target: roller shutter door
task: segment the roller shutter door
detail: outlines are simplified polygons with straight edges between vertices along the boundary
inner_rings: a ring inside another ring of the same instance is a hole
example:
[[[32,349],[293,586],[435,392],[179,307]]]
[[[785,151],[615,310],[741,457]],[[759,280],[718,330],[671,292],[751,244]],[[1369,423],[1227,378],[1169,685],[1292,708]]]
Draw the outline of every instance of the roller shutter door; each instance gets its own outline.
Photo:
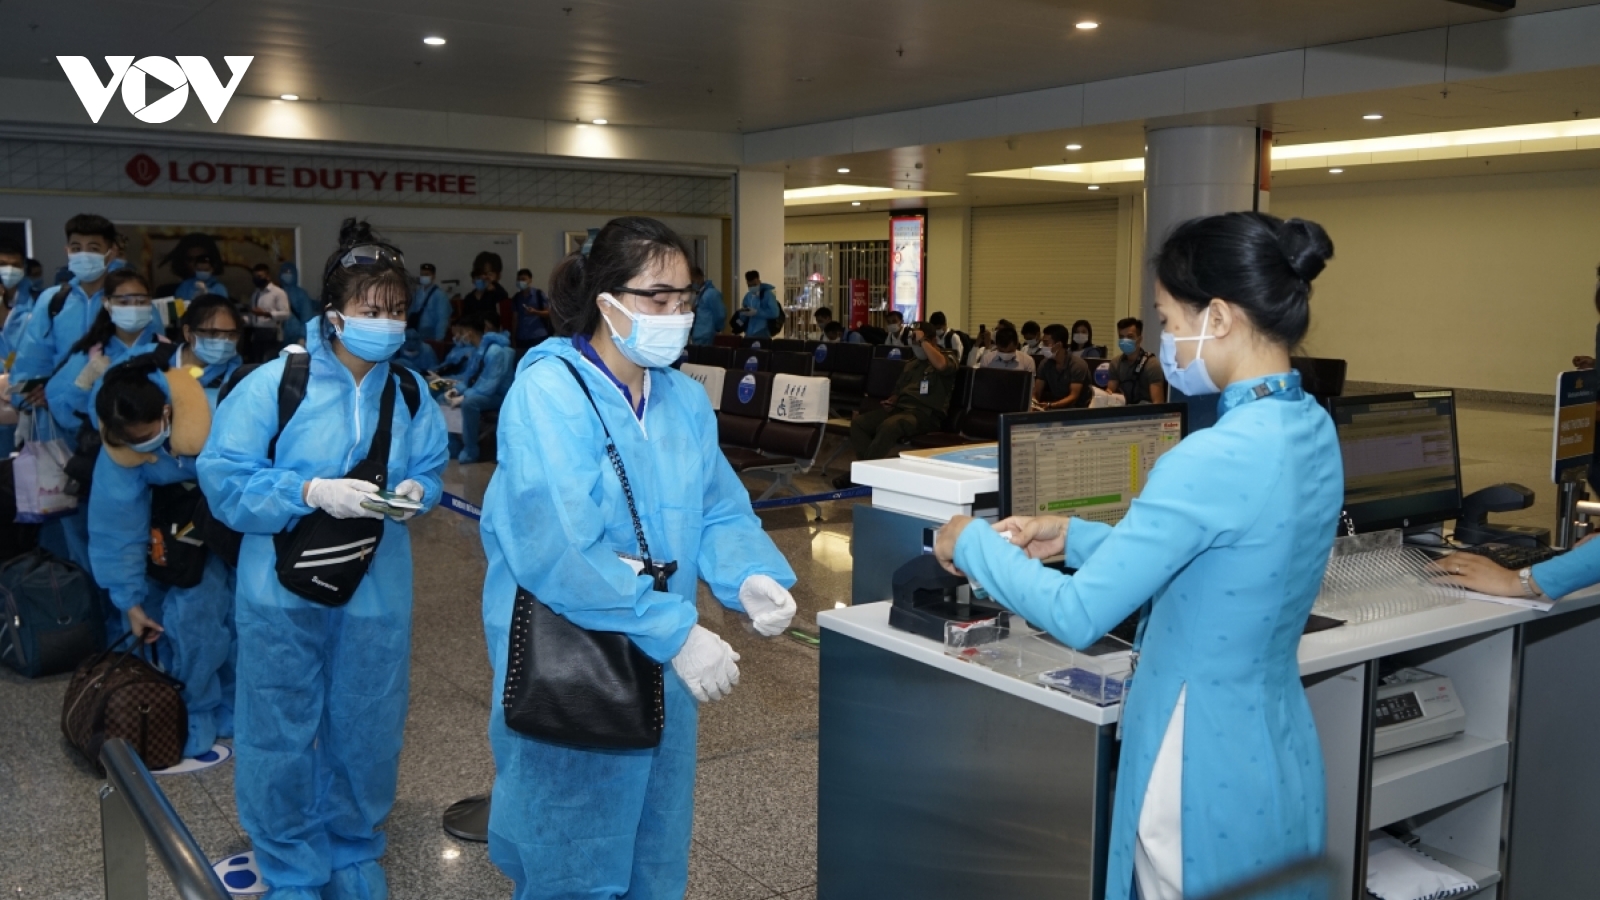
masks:
[[[1068,326],[1076,319],[1087,319],[1093,325],[1095,344],[1114,346],[1118,236],[1118,202],[1114,200],[1037,206],[976,208],[972,211],[969,270],[970,286],[969,316],[964,328],[975,335],[980,323],[993,329],[998,319],[1007,317],[1019,327],[1030,318],[1044,326],[1055,322]]]

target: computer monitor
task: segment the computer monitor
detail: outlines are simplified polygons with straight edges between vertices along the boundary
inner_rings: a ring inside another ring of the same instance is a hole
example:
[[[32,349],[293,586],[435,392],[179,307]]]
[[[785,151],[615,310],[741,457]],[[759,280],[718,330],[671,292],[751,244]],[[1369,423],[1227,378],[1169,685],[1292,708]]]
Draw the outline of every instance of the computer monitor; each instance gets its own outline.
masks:
[[[1357,533],[1434,524],[1460,517],[1462,489],[1453,391],[1443,390],[1334,398],[1331,405],[1344,466],[1345,509]]]
[[[1113,524],[1119,522],[1143,488],[1159,456],[1171,450],[1187,432],[1187,406],[1183,404],[1142,405],[1001,415],[999,422],[999,515],[1066,515]]]

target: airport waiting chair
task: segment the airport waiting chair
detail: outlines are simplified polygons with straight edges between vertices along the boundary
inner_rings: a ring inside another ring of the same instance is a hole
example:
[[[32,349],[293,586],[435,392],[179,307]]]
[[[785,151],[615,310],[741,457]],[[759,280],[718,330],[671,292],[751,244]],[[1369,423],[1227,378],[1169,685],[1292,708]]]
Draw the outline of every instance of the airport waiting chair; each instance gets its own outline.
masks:
[[[772,388],[772,375],[763,372],[743,373],[736,369],[728,372],[724,382],[721,404],[716,412],[719,444],[736,472],[741,464],[759,456],[761,433],[766,423]],[[747,376],[754,381],[746,382]]]
[[[884,345],[867,345],[872,347],[872,355],[876,358],[886,358],[898,360],[909,360],[915,357],[910,348],[897,345],[882,344]]]
[[[825,423],[795,423],[769,418],[773,376],[765,372],[742,373],[733,369],[725,379],[721,405],[717,412],[719,440],[723,454],[737,474],[766,477],[771,481],[757,500],[766,500],[782,489],[794,497],[801,494],[792,477],[807,471],[814,465],[822,445]],[[821,519],[821,509],[815,504],[809,504]]]
[[[688,346],[686,349],[687,355],[684,361],[692,364],[726,369],[733,368],[735,353],[733,348],[717,346]]]
[[[802,351],[794,351],[772,350],[769,359],[770,371],[774,374],[785,374],[808,377],[814,376],[814,357]]]
[[[1009,413],[1027,412],[1031,405],[1034,375],[1027,371],[996,369],[976,369],[967,411],[961,423],[961,435],[971,442],[983,443],[998,440],[998,424],[1000,416]]]
[[[736,349],[741,346],[744,339],[741,335],[729,333],[718,333],[713,336],[713,346]]]
[[[1347,371],[1347,361],[1342,359],[1301,357],[1291,357],[1291,366],[1301,374],[1302,388],[1324,406],[1328,406],[1330,401],[1343,395]]]
[[[964,420],[968,410],[976,374],[979,370],[968,367],[960,367],[945,418],[936,431],[913,437],[907,442],[907,446],[917,449],[959,445],[967,442],[961,436]]]
[[[867,378],[874,358],[872,347],[868,345],[839,343],[835,344],[822,344],[813,349],[814,371],[827,374],[830,380],[830,401],[837,411],[852,411],[859,406],[864,397]]]
[[[803,339],[785,338],[772,338],[762,344],[762,349],[784,352],[804,352],[807,348],[808,341]]]
[[[741,348],[734,352],[733,362],[728,368],[739,371],[771,373],[771,351],[751,348]]]
[[[908,361],[904,359],[891,359],[884,357],[869,357],[867,372],[863,379],[858,407],[864,407],[872,403],[880,403],[891,395]],[[821,475],[827,476],[829,467],[848,445],[850,426],[850,417],[840,417],[829,420],[827,431],[840,436],[841,441],[822,463]],[[841,348],[853,346],[866,350],[871,349],[866,345],[837,345],[830,345],[830,356]],[[830,374],[831,388],[835,390],[839,387],[839,371]]]

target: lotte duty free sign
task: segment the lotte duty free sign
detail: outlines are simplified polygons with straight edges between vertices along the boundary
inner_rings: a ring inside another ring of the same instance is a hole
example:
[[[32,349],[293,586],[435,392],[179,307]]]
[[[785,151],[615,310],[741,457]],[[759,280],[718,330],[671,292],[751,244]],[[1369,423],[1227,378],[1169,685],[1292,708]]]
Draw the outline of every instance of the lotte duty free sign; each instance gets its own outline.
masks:
[[[164,166],[147,153],[139,153],[129,160],[125,169],[127,176],[141,187],[149,187],[164,179],[172,184],[210,185],[215,184],[270,188],[318,189],[331,192],[368,190],[376,192],[476,195],[478,177],[473,174],[445,172],[434,170],[347,167],[338,165],[298,166],[199,159],[183,162],[168,160]]]

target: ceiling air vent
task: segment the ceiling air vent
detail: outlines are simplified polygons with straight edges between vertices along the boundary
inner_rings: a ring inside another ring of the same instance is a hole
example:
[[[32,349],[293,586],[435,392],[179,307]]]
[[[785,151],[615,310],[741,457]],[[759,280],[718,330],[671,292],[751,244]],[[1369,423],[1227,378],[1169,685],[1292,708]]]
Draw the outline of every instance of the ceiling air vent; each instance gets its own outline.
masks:
[[[631,88],[640,88],[645,86],[646,82],[642,80],[638,79],[623,77],[607,77],[594,83],[605,86]]]

